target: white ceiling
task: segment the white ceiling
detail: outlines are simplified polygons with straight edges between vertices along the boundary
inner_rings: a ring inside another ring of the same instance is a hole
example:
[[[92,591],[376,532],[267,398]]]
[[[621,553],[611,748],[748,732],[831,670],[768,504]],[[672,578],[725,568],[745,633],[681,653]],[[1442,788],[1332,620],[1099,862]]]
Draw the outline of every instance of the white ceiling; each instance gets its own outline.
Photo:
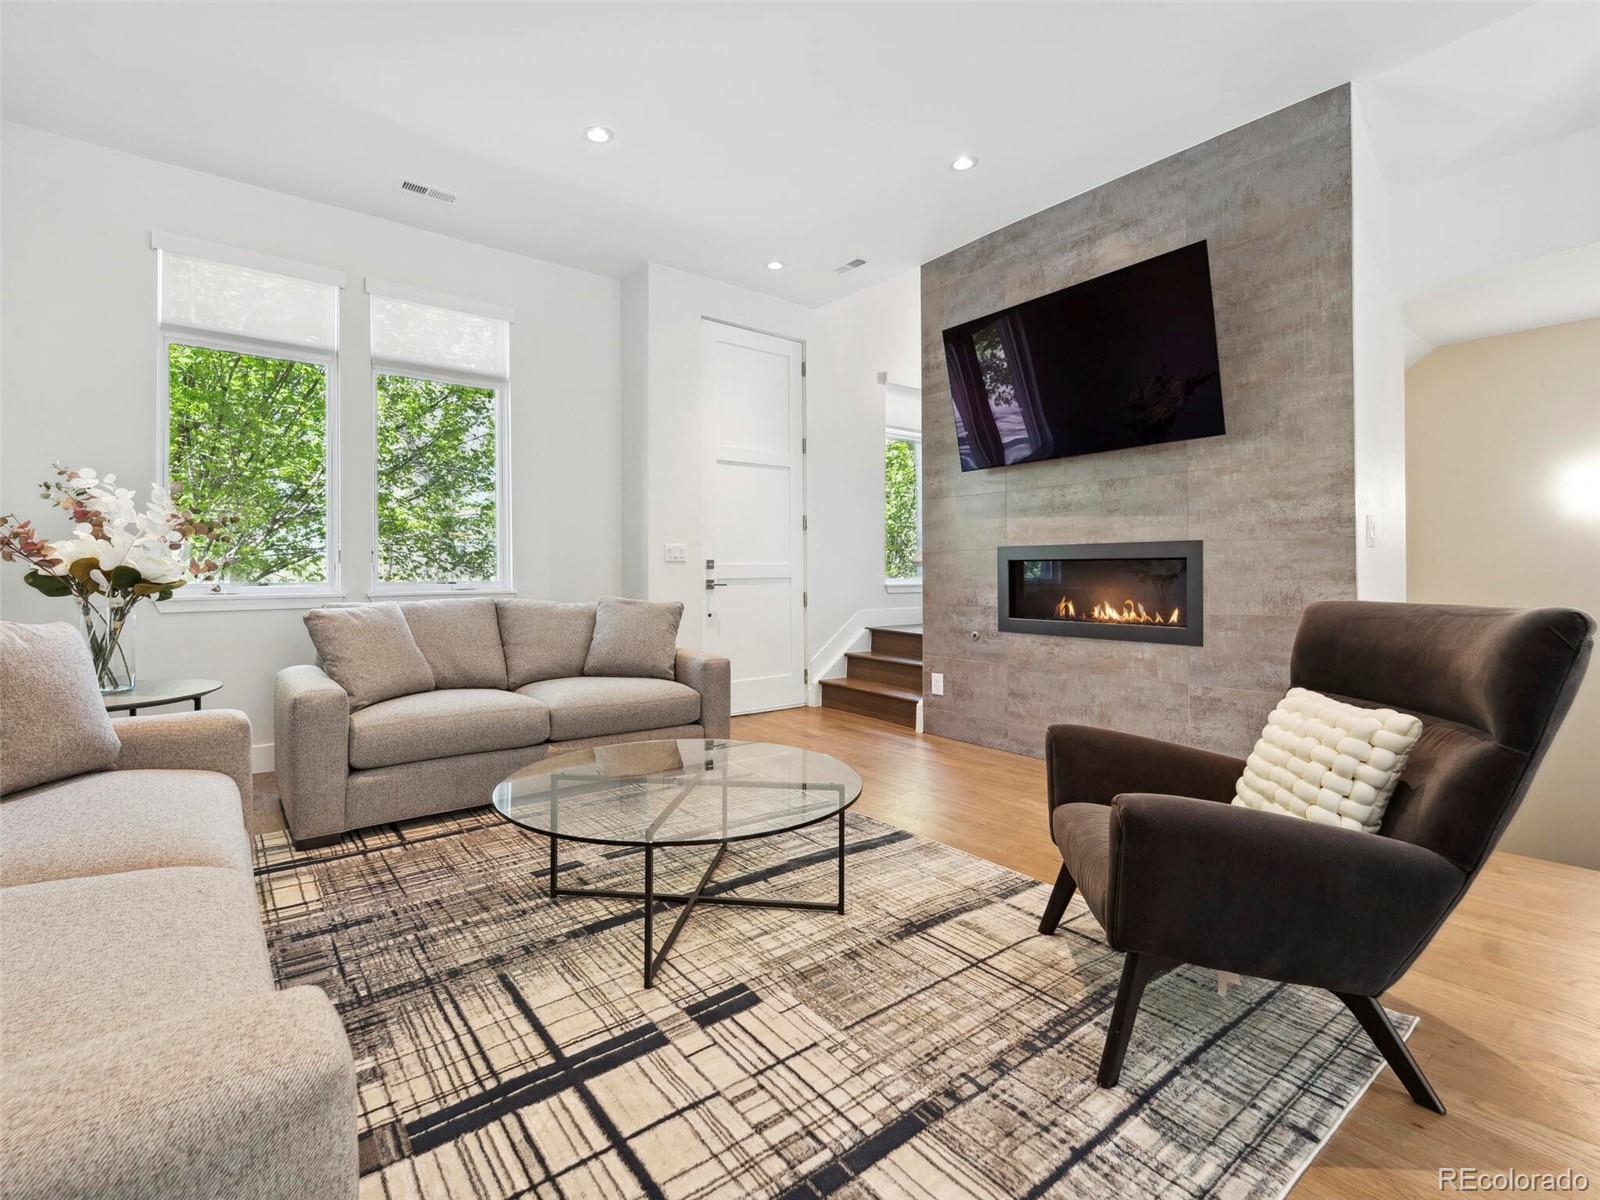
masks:
[[[1488,3],[864,4],[16,3],[0,6],[5,119],[511,250],[617,276],[652,260],[816,305],[911,267],[1020,217],[1329,87],[1405,62],[1523,7]],[[454,207],[402,193],[402,177],[458,193]],[[582,137],[594,122],[614,128],[616,141],[596,147]],[[958,175],[947,164],[960,151],[978,156],[978,168]],[[843,277],[831,269],[857,255],[869,265]]]
[[[1413,338],[1407,356],[1413,361],[1434,346],[1600,315],[1600,3],[1544,3],[1529,7],[1418,58],[1358,83],[1363,119],[1388,192],[1391,278]]]

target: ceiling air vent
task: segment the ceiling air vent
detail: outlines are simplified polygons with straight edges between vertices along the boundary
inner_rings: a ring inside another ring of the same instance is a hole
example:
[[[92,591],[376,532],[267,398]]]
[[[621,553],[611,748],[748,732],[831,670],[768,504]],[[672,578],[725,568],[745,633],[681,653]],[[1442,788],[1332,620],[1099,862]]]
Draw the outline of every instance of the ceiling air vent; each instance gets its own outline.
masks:
[[[851,271],[865,265],[866,260],[859,258],[855,258],[835,268],[833,273],[842,274]]]
[[[409,180],[403,180],[401,185],[402,189],[415,194],[448,203],[453,203],[457,200],[456,194]]]

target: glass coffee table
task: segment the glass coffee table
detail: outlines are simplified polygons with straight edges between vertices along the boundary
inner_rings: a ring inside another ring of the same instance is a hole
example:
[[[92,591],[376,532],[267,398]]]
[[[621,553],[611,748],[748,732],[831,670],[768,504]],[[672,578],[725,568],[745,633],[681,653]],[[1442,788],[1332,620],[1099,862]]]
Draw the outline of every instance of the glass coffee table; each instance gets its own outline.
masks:
[[[862,794],[861,776],[837,759],[813,751],[767,743],[692,739],[623,743],[552,756],[505,779],[493,791],[493,806],[507,820],[550,838],[549,881],[550,897],[579,896],[644,902],[644,987],[651,987],[684,925],[698,904],[844,912],[845,812]],[[730,843],[773,836],[832,819],[838,821],[837,898],[827,902],[705,893]],[[643,891],[560,886],[557,849],[563,840],[643,849]],[[699,845],[717,847],[699,882],[688,894],[655,891],[655,848]],[[653,911],[658,901],[683,905],[658,951],[653,947]]]

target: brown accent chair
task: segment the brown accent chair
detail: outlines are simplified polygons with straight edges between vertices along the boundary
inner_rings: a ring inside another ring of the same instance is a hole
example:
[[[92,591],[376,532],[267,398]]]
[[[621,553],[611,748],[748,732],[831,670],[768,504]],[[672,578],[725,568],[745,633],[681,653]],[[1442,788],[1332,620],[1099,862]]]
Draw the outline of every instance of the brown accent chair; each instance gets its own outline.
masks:
[[[1348,1006],[1417,1103],[1442,1114],[1445,1109],[1376,999],[1404,975],[1469,888],[1516,811],[1577,690],[1593,647],[1595,621],[1582,612],[1562,609],[1521,610],[1351,601],[1314,604],[1304,612],[1291,655],[1290,682],[1352,703],[1413,713],[1425,726],[1376,836],[1229,804],[1244,763],[1229,756],[1093,727],[1057,725],[1047,731],[1048,802],[1052,835],[1064,862],[1039,930],[1053,934],[1075,889],[1080,890],[1113,949],[1127,952],[1098,1076],[1100,1086],[1115,1086],[1144,987],[1160,973],[1182,964],[1328,989]]]

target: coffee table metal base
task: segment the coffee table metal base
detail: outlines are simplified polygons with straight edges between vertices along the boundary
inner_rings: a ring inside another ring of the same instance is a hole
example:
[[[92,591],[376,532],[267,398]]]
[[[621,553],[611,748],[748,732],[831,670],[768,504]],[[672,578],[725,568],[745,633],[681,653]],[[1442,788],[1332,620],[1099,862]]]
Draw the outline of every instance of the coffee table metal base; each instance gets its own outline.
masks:
[[[845,911],[845,816],[842,810],[837,817],[837,899],[832,901],[791,900],[704,893],[726,852],[728,842],[715,843],[716,852],[693,890],[688,893],[659,893],[654,888],[654,844],[644,843],[644,891],[563,887],[559,883],[558,849],[560,840],[558,836],[550,836],[549,890],[551,898],[578,897],[640,901],[644,903],[643,960],[643,983],[646,988],[651,988],[681,930],[696,907],[703,905],[835,912],[841,914]],[[654,947],[654,909],[657,902],[683,904],[682,908],[658,950]]]

